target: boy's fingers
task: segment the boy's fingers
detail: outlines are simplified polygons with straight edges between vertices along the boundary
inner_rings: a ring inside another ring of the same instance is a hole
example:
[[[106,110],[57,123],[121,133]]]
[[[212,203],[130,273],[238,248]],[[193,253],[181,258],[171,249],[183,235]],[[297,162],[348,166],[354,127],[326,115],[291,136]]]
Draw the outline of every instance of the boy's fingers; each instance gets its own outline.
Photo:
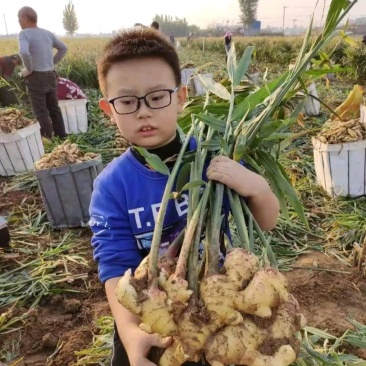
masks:
[[[215,172],[211,173],[213,174],[208,174],[207,177],[210,180],[216,181],[224,184],[228,185],[228,176],[227,176],[224,174],[219,173]]]
[[[231,160],[231,159],[225,156],[221,155],[217,156],[212,159],[212,162],[221,162],[219,161],[223,162],[226,161]]]
[[[217,174],[230,176],[230,169],[224,166],[212,166],[207,169],[206,174],[208,177],[213,174]]]
[[[152,341],[152,345],[161,348],[167,348],[172,342],[172,337],[166,337],[164,338],[162,337],[158,334],[154,334],[153,337]]]
[[[215,165],[229,166],[232,167],[232,166],[237,164],[237,162],[227,157],[223,156],[217,156],[219,157],[215,157],[211,162],[212,163]]]

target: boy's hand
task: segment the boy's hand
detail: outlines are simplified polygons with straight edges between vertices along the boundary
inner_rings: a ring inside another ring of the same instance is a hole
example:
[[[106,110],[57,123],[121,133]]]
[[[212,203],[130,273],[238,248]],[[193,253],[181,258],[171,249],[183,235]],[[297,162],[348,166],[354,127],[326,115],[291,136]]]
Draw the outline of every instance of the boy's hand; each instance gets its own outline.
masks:
[[[248,169],[237,162],[225,156],[216,156],[211,162],[207,170],[207,178],[221,183],[236,191],[241,197],[252,198],[264,192],[270,191],[269,185],[264,178]]]
[[[167,337],[163,338],[158,334],[149,334],[137,327],[130,333],[129,341],[124,343],[128,356],[130,362],[130,366],[156,366],[155,364],[147,359],[147,357],[152,347],[166,348],[170,345],[172,341],[172,337]]]

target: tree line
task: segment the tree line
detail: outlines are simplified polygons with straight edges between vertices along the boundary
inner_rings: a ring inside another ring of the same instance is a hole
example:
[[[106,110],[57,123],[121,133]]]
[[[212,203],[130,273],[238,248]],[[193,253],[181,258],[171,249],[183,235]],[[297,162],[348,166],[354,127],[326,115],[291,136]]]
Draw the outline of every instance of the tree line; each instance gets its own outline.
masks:
[[[155,15],[152,21],[157,21],[160,25],[161,31],[168,35],[172,35],[175,37],[186,37],[192,33],[205,36],[208,35],[216,35],[216,32],[222,34],[223,28],[213,29],[215,28],[201,29],[195,25],[190,25],[185,18],[180,18],[169,15]],[[256,18],[257,14],[257,9],[259,0],[238,0],[241,14],[240,18],[245,28],[249,27]],[[65,7],[63,13],[63,25],[67,35],[72,37],[78,29],[78,20],[72,0],[69,0],[68,4]]]

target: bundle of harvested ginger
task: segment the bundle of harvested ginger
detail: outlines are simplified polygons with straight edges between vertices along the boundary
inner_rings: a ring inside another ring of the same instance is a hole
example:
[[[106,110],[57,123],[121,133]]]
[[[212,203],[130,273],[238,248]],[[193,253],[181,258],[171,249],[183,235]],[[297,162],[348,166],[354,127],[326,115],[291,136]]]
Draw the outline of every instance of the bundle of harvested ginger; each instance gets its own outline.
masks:
[[[77,144],[71,143],[67,140],[65,142],[58,146],[50,153],[43,156],[40,160],[35,163],[36,170],[39,170],[64,166],[74,164],[80,163],[86,161],[91,160],[97,157],[97,154],[91,153],[83,153],[79,148]]]

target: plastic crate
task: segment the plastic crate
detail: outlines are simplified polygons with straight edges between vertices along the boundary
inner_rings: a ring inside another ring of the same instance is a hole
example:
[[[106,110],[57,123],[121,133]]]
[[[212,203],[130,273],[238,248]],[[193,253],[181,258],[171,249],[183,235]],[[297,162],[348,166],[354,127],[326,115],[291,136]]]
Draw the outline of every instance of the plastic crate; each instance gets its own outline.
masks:
[[[87,100],[85,99],[73,99],[71,100],[59,100],[59,106],[61,110],[65,126],[65,130],[67,134],[72,134],[83,133],[87,131],[88,127],[88,118],[86,106]]]
[[[93,187],[94,180],[103,169],[101,155],[91,160],[71,165],[40,170],[35,171],[42,198],[46,211],[49,222],[53,228],[63,228],[82,227],[86,226],[89,220],[89,208]]]
[[[44,154],[44,149],[41,137],[39,124],[38,122],[9,134],[0,134],[0,176],[11,176],[19,173],[23,173],[34,169],[34,162],[40,159]]]

